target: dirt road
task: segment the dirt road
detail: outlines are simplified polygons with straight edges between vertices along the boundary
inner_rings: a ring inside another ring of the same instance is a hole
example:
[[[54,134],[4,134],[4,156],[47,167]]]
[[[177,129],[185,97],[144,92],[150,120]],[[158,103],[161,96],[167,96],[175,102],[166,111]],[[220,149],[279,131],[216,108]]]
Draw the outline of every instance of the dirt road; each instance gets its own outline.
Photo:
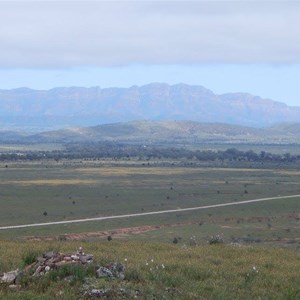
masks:
[[[37,223],[20,225],[4,226],[0,227],[0,230],[25,228],[32,227],[48,226],[64,224],[76,223],[107,220],[113,219],[128,218],[160,214],[173,213],[188,211],[196,210],[200,210],[212,208],[229,206],[238,205],[248,204],[250,203],[268,201],[281,199],[300,198],[300,195],[292,195],[288,196],[281,196],[265,198],[249,200],[219,204],[196,207],[178,209],[158,211],[140,213],[120,215],[113,216],[109,216],[90,218],[70,220],[65,221],[61,221],[42,223]]]

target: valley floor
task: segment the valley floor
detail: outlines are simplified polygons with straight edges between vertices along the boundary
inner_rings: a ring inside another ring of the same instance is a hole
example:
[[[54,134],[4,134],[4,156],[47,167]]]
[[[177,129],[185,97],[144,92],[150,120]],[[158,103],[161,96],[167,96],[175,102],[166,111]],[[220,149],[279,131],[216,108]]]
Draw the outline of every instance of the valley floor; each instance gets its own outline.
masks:
[[[300,173],[298,167],[272,166],[218,166],[190,165],[186,162],[118,161],[105,160],[99,161],[45,161],[27,162],[5,162],[0,169],[0,227],[35,223],[66,222],[76,219],[99,218],[91,222],[59,224],[49,226],[8,229],[0,230],[0,274],[19,268],[46,251],[75,252],[81,245],[86,252],[94,255],[95,264],[105,265],[115,261],[123,264],[126,270],[124,280],[97,279],[86,274],[85,270],[65,270],[66,278],[60,273],[51,273],[37,278],[25,277],[15,285],[0,283],[0,299],[93,299],[87,292],[94,288],[104,291],[103,299],[208,299],[300,299],[300,262],[299,249],[300,241],[299,228],[300,197],[285,197],[300,194]],[[106,217],[127,214],[142,214],[133,218],[106,219]],[[272,201],[246,202],[250,200],[272,197]],[[211,206],[205,210],[185,210],[185,208]],[[218,206],[225,204],[242,202],[242,205]],[[174,209],[173,213],[151,214]]]

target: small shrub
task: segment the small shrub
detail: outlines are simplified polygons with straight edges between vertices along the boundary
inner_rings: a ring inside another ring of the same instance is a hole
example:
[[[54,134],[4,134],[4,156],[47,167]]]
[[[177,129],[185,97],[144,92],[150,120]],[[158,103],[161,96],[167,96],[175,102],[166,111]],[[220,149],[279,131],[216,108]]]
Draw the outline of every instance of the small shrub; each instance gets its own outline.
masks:
[[[33,251],[30,251],[28,252],[24,254],[23,253],[22,259],[22,263],[23,261],[24,266],[30,265],[35,262],[36,262],[38,255],[37,253]]]
[[[22,288],[26,288],[30,286],[30,285],[33,281],[33,278],[28,274],[23,274],[23,276],[21,276],[19,283]]]
[[[210,245],[215,244],[220,244],[224,243],[223,235],[222,234],[218,234],[213,236],[212,236],[208,242]]]
[[[45,276],[41,276],[39,277],[34,279],[33,278],[31,282],[29,281],[30,286],[34,292],[39,293],[46,293],[46,292],[49,288],[51,284],[51,281],[49,277]]]
[[[124,278],[128,281],[140,282],[144,280],[143,279],[140,273],[135,269],[128,269],[126,272],[126,278]]]
[[[197,237],[194,236],[190,237],[189,244],[191,246],[196,246],[197,245],[196,238]]]
[[[58,240],[61,241],[66,241],[67,239],[65,235],[59,235]]]
[[[73,284],[77,282],[84,282],[85,278],[94,275],[94,266],[92,265],[87,266],[77,265],[67,265],[55,270],[54,270],[48,273],[48,278],[49,278],[53,281],[62,280],[60,279],[70,278],[70,283]]]
[[[258,271],[254,265],[253,268],[249,271],[251,272],[246,273],[244,276],[244,281],[245,279],[244,284],[246,286],[252,284],[252,283],[257,275],[258,273]]]

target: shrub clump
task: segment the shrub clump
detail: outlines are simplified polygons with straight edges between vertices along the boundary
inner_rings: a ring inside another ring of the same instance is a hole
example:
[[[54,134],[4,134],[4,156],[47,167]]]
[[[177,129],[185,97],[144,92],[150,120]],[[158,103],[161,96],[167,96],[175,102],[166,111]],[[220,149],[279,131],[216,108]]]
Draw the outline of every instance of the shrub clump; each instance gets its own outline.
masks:
[[[224,239],[223,234],[218,234],[211,236],[211,237],[208,242],[210,245],[217,244],[222,244],[224,243]]]
[[[23,254],[22,259],[23,265],[26,266],[33,264],[35,262],[36,262],[38,256],[37,252],[31,251],[28,252]]]

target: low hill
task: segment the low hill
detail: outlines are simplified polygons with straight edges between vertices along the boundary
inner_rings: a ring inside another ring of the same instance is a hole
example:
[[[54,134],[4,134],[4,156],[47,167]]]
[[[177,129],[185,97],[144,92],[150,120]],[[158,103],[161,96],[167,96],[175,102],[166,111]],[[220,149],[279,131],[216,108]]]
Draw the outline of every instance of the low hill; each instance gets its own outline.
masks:
[[[20,131],[13,131],[5,130],[1,130],[0,133],[0,143],[17,143],[25,139],[26,139],[26,137],[30,135],[30,134]]]
[[[300,136],[300,130],[297,129],[299,125],[284,125],[268,128],[254,128],[228,124],[216,123],[201,123],[189,121],[136,121],[131,122],[108,124],[91,127],[74,128],[44,132],[26,137],[22,141],[37,143],[57,143],[80,142],[87,142],[110,141],[136,143],[154,144],[161,143],[201,143],[205,142],[210,143],[214,142],[226,143],[298,143]]]
[[[270,129],[275,131],[278,132],[282,132],[284,134],[294,134],[298,136],[300,135],[300,123],[280,123],[282,124],[277,124],[271,127]]]

